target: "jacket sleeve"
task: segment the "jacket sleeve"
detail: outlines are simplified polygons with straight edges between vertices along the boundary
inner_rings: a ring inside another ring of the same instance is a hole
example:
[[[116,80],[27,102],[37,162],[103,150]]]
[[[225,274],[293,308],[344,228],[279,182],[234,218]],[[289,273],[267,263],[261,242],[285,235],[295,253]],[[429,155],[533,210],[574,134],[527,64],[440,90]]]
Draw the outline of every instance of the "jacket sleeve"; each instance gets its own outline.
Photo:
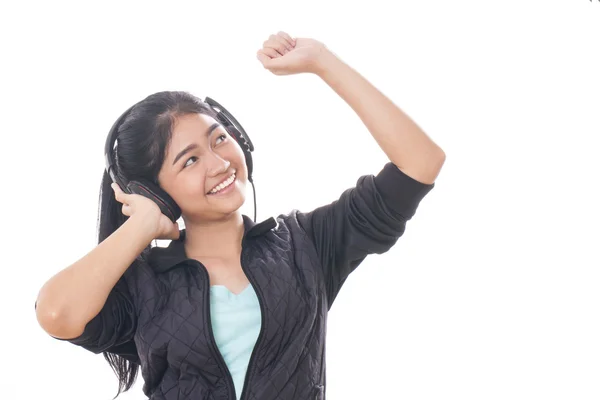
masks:
[[[381,254],[389,250],[404,233],[406,222],[412,218],[420,202],[435,185],[418,182],[404,173],[391,162],[386,164],[377,176],[366,175],[359,178],[355,187],[344,191],[338,200],[307,213],[297,212],[298,222],[313,242],[320,260],[325,282],[328,300],[330,308],[345,280],[369,254]]]
[[[131,361],[139,362],[137,351],[133,338],[135,333],[137,317],[129,291],[123,277],[117,283],[110,293],[102,309],[93,319],[89,321],[81,335],[75,338],[66,339],[56,338],[57,340],[67,341],[84,348],[96,354],[106,352],[119,355]]]

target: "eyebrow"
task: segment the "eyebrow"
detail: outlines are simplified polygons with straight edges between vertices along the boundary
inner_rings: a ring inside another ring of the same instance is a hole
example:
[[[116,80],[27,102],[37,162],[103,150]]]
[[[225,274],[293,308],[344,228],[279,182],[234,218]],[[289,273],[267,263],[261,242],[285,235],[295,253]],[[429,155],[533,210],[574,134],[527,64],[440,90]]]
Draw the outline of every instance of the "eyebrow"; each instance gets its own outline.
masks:
[[[177,161],[187,153],[192,150],[196,149],[199,146],[195,143],[192,143],[179,152],[174,159],[173,164],[174,166],[177,162]],[[209,127],[205,133],[205,136],[209,136],[216,128],[220,126],[220,124],[218,123],[214,123]]]

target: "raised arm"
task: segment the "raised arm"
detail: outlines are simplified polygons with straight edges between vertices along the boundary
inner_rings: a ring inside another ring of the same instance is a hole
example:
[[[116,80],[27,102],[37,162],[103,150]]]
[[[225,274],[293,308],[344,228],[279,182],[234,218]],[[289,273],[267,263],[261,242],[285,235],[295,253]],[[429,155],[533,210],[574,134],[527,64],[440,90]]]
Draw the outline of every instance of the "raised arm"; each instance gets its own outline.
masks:
[[[302,73],[311,73],[317,75],[335,91],[357,114],[391,162],[413,179],[425,184],[434,183],[445,161],[445,152],[437,145],[401,110],[397,106],[357,72],[339,58],[320,42],[313,39],[303,38],[292,39],[288,34],[281,32],[271,36],[256,55],[265,68],[277,75],[284,75]]]
[[[82,334],[86,325],[103,309],[110,293],[121,308],[131,308],[129,294],[125,285],[115,288],[117,283],[126,270],[153,238],[153,230],[149,229],[144,220],[131,218],[105,240],[78,261],[59,272],[47,281],[40,290],[36,303],[36,311],[38,322],[47,333],[56,338],[67,339],[76,337]],[[127,318],[126,314],[121,317]]]
[[[256,55],[265,68],[277,75],[308,73],[316,74],[335,91],[357,114],[390,161],[377,175],[365,175],[358,180],[356,186],[345,191],[338,200],[309,212],[297,212],[296,217],[314,245],[321,264],[330,308],[346,278],[369,254],[387,252],[405,232],[407,221],[413,217],[420,202],[431,189],[445,161],[445,153],[400,109],[363,77],[316,40],[303,38],[293,39],[283,31],[269,38]]]
[[[324,49],[320,55],[321,59],[317,64],[316,74],[320,77],[355,111],[391,162],[406,174],[416,180],[425,184],[432,184],[437,177],[445,160],[445,153],[406,114],[361,75],[329,51]]]

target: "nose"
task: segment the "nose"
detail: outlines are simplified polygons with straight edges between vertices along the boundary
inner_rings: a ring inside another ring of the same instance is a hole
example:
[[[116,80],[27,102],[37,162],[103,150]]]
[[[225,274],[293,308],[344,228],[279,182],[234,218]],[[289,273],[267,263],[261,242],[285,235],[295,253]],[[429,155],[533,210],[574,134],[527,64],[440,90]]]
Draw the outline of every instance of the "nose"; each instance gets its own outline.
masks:
[[[215,177],[224,173],[228,170],[231,164],[230,162],[221,157],[217,153],[210,151],[206,159],[207,167],[207,175],[211,177]]]

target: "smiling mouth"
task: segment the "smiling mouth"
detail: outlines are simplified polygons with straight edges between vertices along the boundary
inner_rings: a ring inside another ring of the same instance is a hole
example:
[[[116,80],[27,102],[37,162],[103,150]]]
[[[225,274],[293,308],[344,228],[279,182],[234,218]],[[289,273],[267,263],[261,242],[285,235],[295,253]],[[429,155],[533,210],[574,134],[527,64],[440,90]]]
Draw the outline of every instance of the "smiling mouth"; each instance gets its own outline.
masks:
[[[212,190],[207,193],[209,195],[218,193],[233,184],[236,178],[236,173],[234,172],[231,176],[221,183],[213,188]]]

